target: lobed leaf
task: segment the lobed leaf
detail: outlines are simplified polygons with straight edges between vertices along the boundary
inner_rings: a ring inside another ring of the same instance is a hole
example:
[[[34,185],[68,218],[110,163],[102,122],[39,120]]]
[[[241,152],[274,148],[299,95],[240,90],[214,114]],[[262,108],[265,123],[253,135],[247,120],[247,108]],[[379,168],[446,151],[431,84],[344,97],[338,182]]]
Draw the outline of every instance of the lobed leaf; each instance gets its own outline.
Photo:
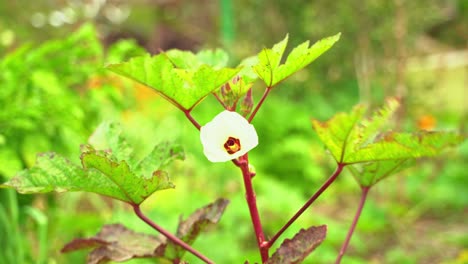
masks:
[[[315,227],[315,226],[306,229],[302,229],[291,239],[286,239],[266,263],[267,264],[273,264],[292,263],[290,264],[300,263],[314,250],[322,243],[326,236],[327,230],[327,226],[325,225]]]
[[[236,74],[240,71],[240,68],[225,68],[217,69],[206,64],[202,64],[193,54],[180,51],[172,51],[169,55],[163,53],[152,57],[150,56],[137,57],[132,59],[127,62],[107,66],[108,69],[116,73],[134,80],[152,88],[180,109],[185,111],[190,110],[203,99],[212,92],[228,81]]]
[[[82,154],[81,158],[84,170],[94,169],[100,172],[111,180],[119,189],[121,194],[125,196],[124,201],[136,204],[139,204],[156,191],[175,187],[170,181],[166,172],[157,170],[152,173],[151,177],[146,177],[149,175],[136,175],[125,161],[115,162],[110,159],[105,155],[96,151],[90,151]]]
[[[395,99],[389,99],[386,106],[375,112],[371,118],[365,118],[364,114],[367,108],[363,106],[356,106],[350,114],[340,113],[336,115],[331,119],[325,122],[321,122],[317,120],[312,120],[313,126],[319,137],[329,150],[337,162],[348,164],[388,160],[410,159],[437,155],[447,148],[458,144],[463,141],[463,137],[455,133],[445,132],[435,132],[421,131],[413,133],[403,133],[393,132],[381,133],[379,130],[386,124],[388,124],[391,117],[398,107],[398,101]]]
[[[328,37],[318,41],[309,48],[309,41],[307,41],[294,48],[288,56],[284,64],[280,64],[288,39],[288,35],[280,42],[274,45],[272,49],[263,49],[258,55],[258,63],[253,68],[256,73],[265,83],[268,87],[272,87],[296,72],[302,69],[333,46],[340,39],[340,33],[333,36]]]
[[[82,191],[91,192],[114,198],[128,203],[139,204],[156,191],[174,187],[165,171],[160,170],[163,166],[176,159],[183,159],[184,155],[181,146],[167,143],[162,143],[155,146],[151,153],[138,162],[134,162],[132,155],[133,151],[120,133],[120,129],[116,124],[106,123],[99,127],[90,140],[106,150],[96,150],[92,145],[83,145],[81,149],[81,160],[82,166],[75,165],[64,158],[53,153],[38,155],[36,163],[32,168],[20,172],[9,181],[0,186],[14,188],[21,193],[41,193],[53,191],[59,192],[76,191]]]
[[[93,237],[87,238],[81,238],[75,239],[64,246],[61,251],[62,253],[66,253],[78,250],[93,248],[93,251],[89,253],[87,260],[87,264],[96,264],[111,261],[121,262],[136,258],[150,258],[163,257],[166,239],[163,237],[157,237],[146,234],[135,232],[119,224],[113,224],[111,225],[105,225],[100,232]]]
[[[20,172],[14,177],[4,184],[0,185],[0,187],[8,187],[15,188],[18,192],[26,194],[37,193],[44,193],[53,191],[58,192],[84,191],[97,193],[106,196],[125,201],[126,197],[114,183],[108,178],[96,171],[85,171],[80,167],[73,164],[64,158],[54,153],[46,153],[37,155],[36,164],[31,168]]]

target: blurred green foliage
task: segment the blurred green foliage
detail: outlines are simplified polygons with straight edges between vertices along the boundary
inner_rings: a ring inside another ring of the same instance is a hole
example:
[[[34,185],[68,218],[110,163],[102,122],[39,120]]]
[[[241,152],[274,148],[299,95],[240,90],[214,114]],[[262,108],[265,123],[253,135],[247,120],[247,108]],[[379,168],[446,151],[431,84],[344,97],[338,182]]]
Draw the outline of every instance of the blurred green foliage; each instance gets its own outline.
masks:
[[[171,166],[176,188],[146,202],[143,206],[150,217],[169,230],[175,230],[179,214],[185,215],[221,196],[231,200],[219,228],[197,240],[193,246],[220,263],[239,263],[246,259],[255,260],[258,256],[238,172],[229,164],[209,164],[203,156],[197,132],[173,106],[153,95],[149,89],[138,87],[101,70],[104,64],[119,62],[144,52],[135,42],[155,53],[158,49],[216,47],[224,42],[236,61],[278,41],[288,32],[293,46],[307,39],[314,41],[335,32],[342,32],[341,40],[330,52],[274,90],[254,120],[261,144],[250,155],[258,175],[254,181],[262,217],[268,235],[272,235],[318,187],[333,170],[333,162],[311,129],[310,118],[325,120],[338,111],[348,111],[358,100],[381,106],[382,97],[395,94],[397,83],[403,83],[406,90],[405,110],[397,122],[405,131],[418,129],[422,117],[428,116],[434,129],[466,131],[466,104],[460,104],[466,96],[466,66],[446,68],[413,68],[399,73],[398,58],[436,54],[456,49],[466,49],[467,1],[391,1],[383,3],[371,0],[338,2],[322,1],[229,1],[221,10],[215,1],[162,1],[167,3],[136,1],[131,6],[124,4],[121,10],[132,9],[125,21],[115,24],[107,18],[104,11],[119,4],[109,2],[98,9],[95,16],[85,16],[85,1],[39,1],[32,5],[22,0],[0,2],[1,81],[0,86],[0,169],[3,178],[10,178],[16,171],[31,165],[37,152],[53,150],[69,157],[78,157],[79,147],[101,119],[119,119],[138,149],[144,154],[152,144],[166,139],[179,141],[186,148],[187,160]],[[466,142],[458,150],[438,159],[420,161],[415,169],[408,170],[372,190],[369,197],[374,201],[367,204],[346,257],[346,263],[465,263],[468,245],[466,224],[468,199],[466,169],[468,161],[468,146]],[[103,223],[121,222],[138,231],[153,232],[132,215],[128,208],[94,195],[75,194],[26,197],[0,190],[0,240],[5,246],[0,263],[37,263],[46,258],[48,263],[82,263],[85,252],[60,255],[57,250],[74,237],[94,235]],[[329,224],[327,240],[310,257],[310,263],[332,263],[345,236],[358,200],[358,188],[351,175],[345,173],[283,237],[290,237],[302,226]],[[193,112],[202,125],[222,109],[213,98],[209,98]],[[47,24],[54,11],[65,11],[71,2],[76,2],[74,22],[55,27]],[[100,44],[90,29],[72,36],[71,32],[83,21],[92,20],[99,30]],[[37,12],[45,16],[45,26],[37,27],[19,21],[30,21]],[[47,224],[29,214],[27,208],[33,208],[47,219]],[[259,99],[263,90],[257,84],[254,88],[254,99]],[[137,40],[110,44],[121,37],[131,37]],[[225,18],[233,20],[222,27],[217,26]],[[421,45],[421,36],[432,40]],[[43,227],[47,225],[47,236],[41,235]],[[55,37],[61,40],[43,42]],[[188,255],[189,262],[197,262]]]

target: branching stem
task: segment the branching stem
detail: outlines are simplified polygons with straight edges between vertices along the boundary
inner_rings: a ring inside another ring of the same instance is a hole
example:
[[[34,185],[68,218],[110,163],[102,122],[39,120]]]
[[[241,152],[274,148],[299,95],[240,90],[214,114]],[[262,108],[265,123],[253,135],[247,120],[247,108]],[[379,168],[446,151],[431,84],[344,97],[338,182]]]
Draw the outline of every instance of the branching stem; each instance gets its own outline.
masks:
[[[267,244],[268,248],[270,248],[275,242],[291,224],[293,224],[298,217],[303,214],[306,209],[329,187],[336,179],[342,171],[342,170],[346,164],[342,163],[338,163],[338,165],[335,171],[332,175],[309,200],[305,203],[289,221],[270,239]]]
[[[191,109],[189,110],[183,110],[183,111],[185,115],[192,124],[193,124],[199,131],[201,127],[199,123],[195,120],[191,114]]]
[[[362,193],[361,194],[361,198],[355,215],[345,240],[341,248],[338,256],[335,262],[335,264],[339,264],[346,251],[352,236],[357,224],[364,206],[370,187],[366,187],[362,186],[361,189]]]
[[[267,97],[269,93],[272,88],[271,87],[267,87],[262,97],[256,106],[252,113],[248,119],[249,123],[251,123],[251,122],[255,116],[259,109],[260,108]]]
[[[205,256],[197,251],[189,245],[155,223],[150,219],[143,214],[138,204],[134,204],[133,207],[134,211],[139,218],[152,227],[157,231],[176,244],[180,246],[200,259],[209,264],[213,264],[214,262],[209,259]]]

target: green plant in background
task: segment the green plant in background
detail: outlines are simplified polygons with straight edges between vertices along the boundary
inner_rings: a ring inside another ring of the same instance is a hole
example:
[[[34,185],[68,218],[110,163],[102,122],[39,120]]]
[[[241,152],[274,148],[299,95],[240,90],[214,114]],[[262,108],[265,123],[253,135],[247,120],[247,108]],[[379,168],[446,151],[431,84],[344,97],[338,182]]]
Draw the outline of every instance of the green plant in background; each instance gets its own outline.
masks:
[[[4,181],[13,177],[16,171],[28,168],[34,164],[35,154],[53,148],[59,153],[69,156],[74,156],[77,152],[74,148],[91,133],[98,121],[105,115],[100,109],[104,104],[113,115],[125,106],[116,92],[112,89],[102,68],[104,61],[123,60],[129,55],[134,56],[142,53],[142,49],[128,41],[119,42],[112,46],[106,54],[96,35],[94,26],[86,25],[64,39],[48,41],[37,47],[25,45],[2,57],[0,61],[0,102],[2,109],[0,116],[0,179]],[[7,246],[1,255],[0,263],[28,263],[32,258],[30,248],[36,248],[37,263],[46,263],[48,251],[48,216],[32,205],[33,197],[13,193],[9,190],[0,189],[0,223],[0,238]],[[21,235],[28,225],[31,218],[33,221],[35,242],[31,243],[25,236]],[[101,86],[93,88],[91,83],[97,79],[101,79]],[[51,197],[49,205],[55,207]],[[130,96],[127,103],[131,103]]]
[[[421,131],[412,133],[387,131],[387,126],[399,103],[397,99],[389,99],[387,105],[374,113],[370,118],[366,116],[367,107],[361,105],[356,107],[349,113],[340,113],[326,122],[312,121],[315,132],[336,161],[337,169],[332,175],[287,222],[272,235],[265,235],[252,180],[260,178],[249,161],[247,152],[257,145],[255,128],[251,124],[270,93],[285,79],[306,66],[333,46],[339,40],[340,34],[318,41],[310,47],[308,41],[296,47],[283,59],[288,37],[276,44],[270,49],[263,49],[255,58],[244,61],[234,68],[227,68],[227,55],[221,50],[195,53],[172,50],[153,56],[134,57],[127,62],[108,65],[108,69],[150,87],[182,111],[187,119],[200,131],[205,154],[212,161],[231,161],[242,173],[247,202],[257,246],[262,263],[300,263],[323,242],[328,231],[325,225],[302,228],[292,239],[286,239],[272,255],[270,251],[278,239],[336,179],[344,168],[349,168],[363,191],[355,218],[336,261],[340,263],[349,243],[370,189],[383,179],[413,164],[416,158],[431,157],[463,141],[463,137],[454,133]],[[110,260],[121,261],[137,258],[160,258],[176,263],[183,263],[184,252],[188,251],[206,263],[214,263],[209,257],[194,249],[191,245],[202,231],[218,222],[228,203],[226,199],[220,199],[198,210],[180,223],[175,236],[141,212],[140,205],[153,193],[174,187],[164,167],[174,160],[184,158],[181,146],[173,143],[159,143],[141,159],[122,134],[119,126],[109,122],[101,125],[81,148],[80,164],[68,160],[58,153],[47,153],[38,155],[35,166],[22,171],[1,186],[5,188],[14,188],[21,193],[32,193],[81,191],[97,193],[129,204],[138,218],[163,235],[163,238],[135,232],[119,224],[107,225],[94,237],[76,239],[66,245],[61,251],[68,252],[86,248],[95,248],[88,256],[88,263],[97,263]],[[210,122],[202,126],[191,113],[208,95],[213,95],[225,110]],[[257,77],[265,84],[265,90],[257,105],[253,104],[252,85]],[[261,136],[257,141],[262,144]]]

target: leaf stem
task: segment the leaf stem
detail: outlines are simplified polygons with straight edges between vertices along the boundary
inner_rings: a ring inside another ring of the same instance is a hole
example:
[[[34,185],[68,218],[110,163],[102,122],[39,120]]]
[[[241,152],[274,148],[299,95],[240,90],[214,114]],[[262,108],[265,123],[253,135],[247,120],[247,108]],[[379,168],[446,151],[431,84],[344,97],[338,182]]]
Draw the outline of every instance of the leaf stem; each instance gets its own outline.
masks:
[[[257,112],[262,105],[269,93],[272,88],[271,87],[267,87],[262,97],[258,103],[250,116],[248,120],[249,122],[250,124],[251,122],[255,116]]]
[[[161,227],[155,223],[150,219],[143,214],[138,204],[132,204],[134,211],[139,218],[152,227],[157,231],[176,244],[180,246],[187,251],[191,253],[200,259],[209,264],[213,264],[214,262],[209,259],[205,256],[180,239]]]
[[[222,106],[223,108],[227,109],[227,106],[226,105],[216,93],[217,92],[214,92],[212,93],[217,100]]]
[[[270,248],[275,242],[289,226],[295,222],[300,215],[318,198],[336,179],[342,171],[342,170],[346,164],[342,163],[338,163],[338,165],[335,171],[330,177],[320,188],[295,214],[274,236],[268,241],[268,248]]]
[[[339,264],[346,251],[356,226],[359,219],[365,203],[370,188],[368,185],[367,187],[363,186],[361,188],[362,193],[361,194],[361,198],[355,215],[352,223],[345,240],[341,248],[338,256],[335,262],[335,264]]]
[[[185,115],[194,126],[195,126],[199,131],[201,127],[199,123],[195,120],[191,114],[191,109],[187,110],[185,108],[183,111]]]
[[[256,197],[253,189],[252,182],[252,176],[249,170],[248,156],[247,154],[242,157],[242,159],[239,163],[242,172],[245,190],[246,192],[246,198],[249,209],[250,214],[256,237],[259,250],[261,255],[262,263],[266,262],[269,257],[268,249],[269,250],[268,244],[266,243],[260,218],[256,202]]]

